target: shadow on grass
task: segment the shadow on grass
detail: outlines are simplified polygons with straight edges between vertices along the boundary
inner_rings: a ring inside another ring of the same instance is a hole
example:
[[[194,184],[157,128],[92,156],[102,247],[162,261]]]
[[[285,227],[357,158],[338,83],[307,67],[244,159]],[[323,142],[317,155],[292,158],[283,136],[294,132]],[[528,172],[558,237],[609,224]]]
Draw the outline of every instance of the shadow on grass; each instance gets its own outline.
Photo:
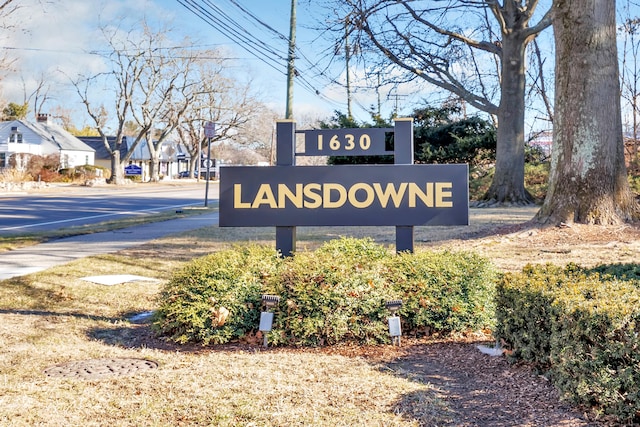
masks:
[[[179,344],[157,337],[152,328],[150,323],[132,323],[117,325],[113,327],[106,327],[92,328],[87,332],[87,336],[92,339],[100,341],[107,345],[125,348],[139,348],[159,350],[169,352],[192,353],[219,351],[232,351],[242,349],[246,350],[249,346],[240,346],[226,345],[218,347],[206,346],[198,344]]]
[[[120,320],[112,317],[108,317],[76,312],[59,312],[47,310],[31,309],[0,309],[0,314],[9,314],[29,316],[56,317],[64,318],[65,317],[70,317],[78,319],[108,322],[113,322]]]
[[[611,276],[616,279],[626,281],[640,281],[640,264],[636,263],[616,263],[612,264],[601,265],[584,271],[588,274],[592,274],[597,273],[601,276]]]
[[[44,307],[53,302],[59,302],[68,299],[64,286],[59,286],[54,289],[34,286],[27,276],[20,276],[2,281],[2,305],[17,305],[12,303],[13,298],[19,299],[22,306],[26,305],[40,307]],[[25,305],[25,297],[29,300]]]

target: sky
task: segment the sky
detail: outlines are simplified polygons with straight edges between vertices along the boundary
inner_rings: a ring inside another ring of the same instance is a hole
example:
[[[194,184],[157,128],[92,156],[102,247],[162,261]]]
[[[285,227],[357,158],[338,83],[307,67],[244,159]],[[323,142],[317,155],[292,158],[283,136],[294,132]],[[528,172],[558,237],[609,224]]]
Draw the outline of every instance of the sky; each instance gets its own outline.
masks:
[[[16,60],[14,70],[0,81],[0,97],[10,102],[22,103],[35,89],[40,81],[47,83],[49,99],[42,110],[46,113],[59,106],[71,111],[75,126],[80,128],[90,123],[78,96],[69,83],[70,76],[95,74],[105,70],[104,62],[97,52],[105,48],[99,30],[105,23],[129,28],[143,19],[170,27],[176,37],[188,36],[197,48],[215,48],[224,50],[232,60],[227,63],[231,73],[244,81],[249,81],[258,98],[281,116],[285,115],[286,89],[286,56],[291,7],[291,0],[18,0],[21,7],[9,20],[11,28],[0,35],[0,47],[3,53]],[[335,110],[347,113],[347,95],[344,87],[345,71],[343,56],[339,55],[332,68],[325,71],[323,65],[335,49],[335,45],[313,28],[323,27],[325,12],[315,5],[323,3],[315,0],[298,0],[296,38],[298,53],[296,68],[300,73],[294,89],[293,116],[299,121],[330,118]],[[364,71],[353,66],[351,74],[354,90],[352,107],[355,119],[361,122],[370,122],[369,110],[381,100],[382,117],[389,117],[396,108],[399,116],[407,115],[416,106],[431,95],[428,88],[411,86],[384,87],[377,93],[370,82],[363,82]],[[253,38],[249,45],[262,42],[275,54],[257,57],[237,43],[238,34]],[[210,14],[207,23],[187,5],[204,5]],[[230,20],[238,23],[242,31],[235,31],[232,40],[223,33],[228,31]],[[531,115],[531,124],[549,125],[537,119],[534,111]],[[546,40],[553,38],[550,30],[545,33]],[[253,14],[261,23],[248,17]]]
[[[187,36],[198,46],[223,49],[233,60],[229,65],[234,75],[251,83],[259,98],[283,117],[285,113],[286,91],[286,61],[281,58],[266,59],[264,54],[256,56],[220,32],[211,22],[228,29],[229,18],[243,26],[248,33],[276,52],[286,56],[291,10],[291,0],[236,0],[247,12],[241,11],[232,0],[198,0],[193,3],[207,6],[207,10],[227,16],[203,15],[210,20],[206,23],[201,14],[194,13],[190,0],[91,0],[20,0],[21,8],[10,18],[14,26],[0,42],[5,54],[16,59],[14,70],[1,81],[1,96],[8,101],[20,103],[34,91],[39,82],[47,82],[50,99],[43,110],[52,109],[59,105],[72,111],[76,128],[90,123],[76,94],[68,83],[70,76],[104,72],[104,63],[95,52],[103,49],[99,29],[104,23],[135,22],[142,18],[169,26],[175,35]],[[333,45],[310,28],[322,25],[323,14],[310,2],[303,0],[297,4],[296,44],[301,55],[295,64],[302,76],[296,79],[293,100],[294,117],[329,119],[336,110],[347,113],[346,91],[343,86],[331,84],[332,78],[344,82],[344,61],[339,59],[332,70],[321,75],[319,65],[333,49]],[[362,121],[371,121],[367,110],[377,103],[378,93],[374,90],[359,89],[354,95],[353,108],[355,119]],[[386,99],[387,94],[382,93],[384,115],[388,116],[396,106],[394,99]],[[261,25],[246,17],[252,13],[266,25]],[[352,81],[357,81],[358,70],[352,70]],[[216,6],[217,11],[206,5]]]

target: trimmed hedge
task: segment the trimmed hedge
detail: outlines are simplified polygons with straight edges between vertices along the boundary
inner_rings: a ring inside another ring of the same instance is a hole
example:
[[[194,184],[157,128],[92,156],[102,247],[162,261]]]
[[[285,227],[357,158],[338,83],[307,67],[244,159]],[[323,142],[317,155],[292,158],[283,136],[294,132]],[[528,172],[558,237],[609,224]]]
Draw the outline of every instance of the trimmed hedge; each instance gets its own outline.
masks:
[[[539,266],[527,266],[521,273],[504,275],[497,287],[497,323],[494,335],[513,350],[512,357],[535,363],[543,370],[567,399],[575,403],[590,406],[597,412],[613,416],[625,423],[640,421],[640,314],[640,282],[636,279],[619,279],[631,277],[630,271],[637,271],[637,266],[605,266],[588,271],[572,264],[564,268],[551,265]]]
[[[389,342],[385,302],[391,299],[403,299],[404,304],[400,312],[404,334],[461,332],[492,327],[494,317],[494,294],[497,272],[487,260],[471,253],[437,252],[423,252],[396,255],[369,239],[342,238],[328,242],[314,252],[302,252],[285,259],[278,257],[274,250],[259,246],[243,246],[219,252],[193,261],[172,277],[160,296],[160,306],[154,318],[154,326],[157,332],[178,343],[220,344],[254,336],[258,327],[262,294],[276,294],[281,297],[269,338],[270,344],[304,346],[330,345],[345,341],[369,344]],[[229,315],[221,322],[221,312]]]

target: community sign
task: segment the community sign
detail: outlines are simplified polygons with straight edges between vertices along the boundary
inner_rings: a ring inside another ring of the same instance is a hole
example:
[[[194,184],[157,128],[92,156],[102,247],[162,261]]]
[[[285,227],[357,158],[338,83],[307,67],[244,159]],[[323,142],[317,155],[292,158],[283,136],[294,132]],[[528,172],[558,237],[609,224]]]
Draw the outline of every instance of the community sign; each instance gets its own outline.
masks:
[[[221,173],[220,190],[220,226],[375,226],[468,225],[468,166],[464,164],[449,165],[365,165],[309,166],[237,167],[225,167]]]

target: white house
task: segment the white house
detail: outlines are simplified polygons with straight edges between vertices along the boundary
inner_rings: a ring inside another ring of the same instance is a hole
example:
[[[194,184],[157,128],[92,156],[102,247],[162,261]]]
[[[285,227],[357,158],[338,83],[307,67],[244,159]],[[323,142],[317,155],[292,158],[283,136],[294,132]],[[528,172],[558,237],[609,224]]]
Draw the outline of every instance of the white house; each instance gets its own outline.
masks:
[[[45,156],[55,154],[59,154],[61,167],[66,168],[85,165],[94,165],[95,159],[95,150],[84,143],[58,125],[50,122],[48,115],[42,114],[37,117],[37,122],[33,123],[23,120],[16,120],[0,122],[0,168],[9,167],[9,159],[13,156],[23,161],[31,155]]]

